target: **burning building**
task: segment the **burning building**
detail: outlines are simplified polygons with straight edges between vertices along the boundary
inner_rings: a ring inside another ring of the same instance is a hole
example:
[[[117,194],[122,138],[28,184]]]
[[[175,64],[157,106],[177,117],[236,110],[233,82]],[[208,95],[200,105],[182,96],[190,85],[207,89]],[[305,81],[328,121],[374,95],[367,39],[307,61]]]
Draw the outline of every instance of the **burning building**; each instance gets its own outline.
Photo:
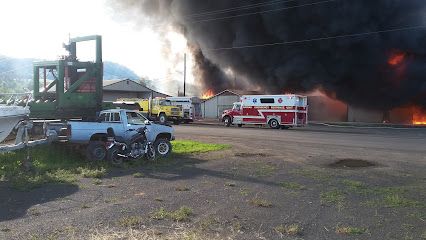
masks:
[[[424,43],[426,32],[423,25],[426,3],[422,0],[401,1],[397,0],[319,1],[283,1],[259,2],[254,0],[240,1],[218,0],[214,1],[182,0],[110,0],[110,4],[115,11],[125,15],[130,12],[139,14],[154,23],[155,28],[162,24],[168,25],[185,35],[194,60],[193,75],[206,91],[211,89],[214,94],[227,89],[259,89],[268,94],[281,93],[281,89],[287,89],[291,92],[307,92],[320,88],[329,96],[349,106],[347,112],[348,120],[365,121],[386,121],[395,119],[393,109],[402,107],[407,108],[424,109],[426,105],[426,83],[425,78],[426,50]],[[423,109],[410,114],[409,111],[398,111],[409,115],[413,123],[423,123]],[[236,82],[225,73],[225,69],[231,69],[233,73],[240,76]],[[139,22],[131,16],[130,21]]]

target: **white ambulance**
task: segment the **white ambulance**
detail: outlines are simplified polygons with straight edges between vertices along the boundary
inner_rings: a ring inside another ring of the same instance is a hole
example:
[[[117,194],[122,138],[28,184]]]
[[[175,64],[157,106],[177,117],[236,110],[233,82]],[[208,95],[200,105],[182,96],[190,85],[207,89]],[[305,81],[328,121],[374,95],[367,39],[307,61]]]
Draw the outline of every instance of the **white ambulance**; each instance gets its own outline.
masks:
[[[308,123],[308,110],[307,97],[293,94],[287,94],[283,95],[242,95],[239,102],[235,102],[232,109],[226,110],[222,113],[221,119],[228,128],[232,123],[240,127],[245,124],[268,125],[272,128],[276,129],[281,128],[304,126]]]

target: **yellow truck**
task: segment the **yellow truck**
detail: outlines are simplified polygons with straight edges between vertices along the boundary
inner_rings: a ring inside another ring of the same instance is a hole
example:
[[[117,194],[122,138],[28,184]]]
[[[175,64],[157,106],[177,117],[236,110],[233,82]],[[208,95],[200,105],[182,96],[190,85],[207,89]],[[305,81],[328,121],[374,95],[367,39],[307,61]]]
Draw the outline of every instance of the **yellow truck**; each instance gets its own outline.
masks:
[[[159,123],[164,124],[168,121],[171,121],[176,124],[180,123],[183,118],[183,113],[182,108],[172,105],[171,101],[164,98],[134,99],[119,99],[113,104],[125,108],[132,109],[136,109],[145,115],[151,120],[161,122]]]

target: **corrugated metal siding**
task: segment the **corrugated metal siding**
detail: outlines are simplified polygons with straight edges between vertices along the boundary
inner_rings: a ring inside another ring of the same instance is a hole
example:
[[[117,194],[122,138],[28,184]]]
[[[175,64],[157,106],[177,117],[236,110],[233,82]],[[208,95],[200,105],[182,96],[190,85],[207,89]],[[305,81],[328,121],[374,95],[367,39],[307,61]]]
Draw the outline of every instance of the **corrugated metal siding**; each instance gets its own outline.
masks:
[[[205,118],[218,118],[222,115],[223,110],[232,108],[234,102],[238,102],[240,99],[240,97],[236,95],[220,95],[215,97],[214,97],[206,101],[201,104],[202,116]]]

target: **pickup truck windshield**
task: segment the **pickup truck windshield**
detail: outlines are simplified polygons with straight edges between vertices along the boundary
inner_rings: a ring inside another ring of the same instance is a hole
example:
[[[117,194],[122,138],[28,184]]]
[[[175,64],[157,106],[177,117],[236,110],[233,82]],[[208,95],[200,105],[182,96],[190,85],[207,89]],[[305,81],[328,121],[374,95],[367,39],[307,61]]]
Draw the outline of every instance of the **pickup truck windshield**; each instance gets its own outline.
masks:
[[[147,119],[142,115],[136,112],[128,112],[126,113],[128,121],[129,124],[138,125],[143,125]]]

